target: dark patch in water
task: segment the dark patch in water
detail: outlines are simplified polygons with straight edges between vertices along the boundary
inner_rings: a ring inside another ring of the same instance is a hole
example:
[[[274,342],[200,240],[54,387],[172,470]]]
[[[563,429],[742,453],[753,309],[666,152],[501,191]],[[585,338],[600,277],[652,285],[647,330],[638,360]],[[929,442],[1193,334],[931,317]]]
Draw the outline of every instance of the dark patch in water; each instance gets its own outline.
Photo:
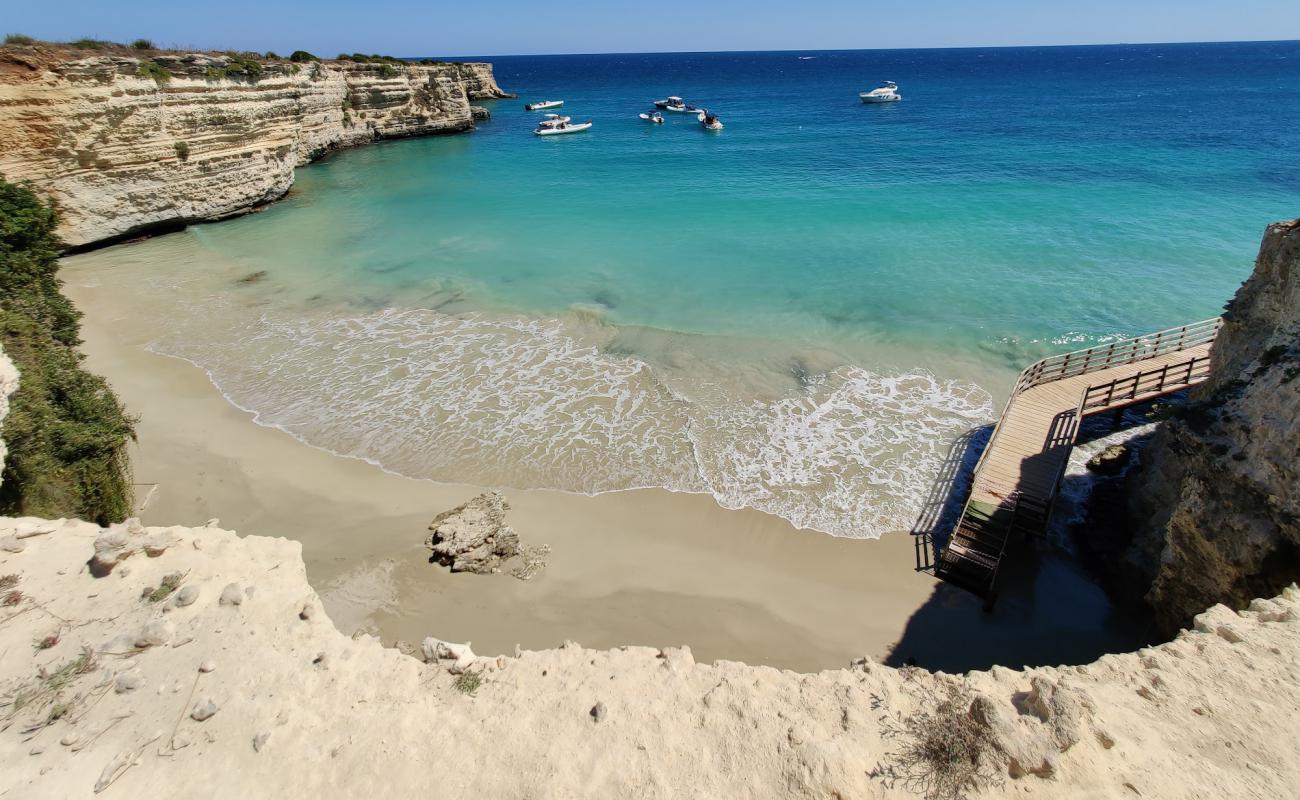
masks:
[[[249,285],[257,283],[264,279],[269,273],[265,270],[261,270],[246,275],[236,280],[237,284]]]
[[[607,289],[600,289],[593,293],[592,298],[595,302],[609,309],[613,309],[619,306],[620,299],[615,293]]]
[[[812,384],[813,373],[805,362],[801,359],[795,357],[790,366],[789,371],[792,376],[801,390],[806,390],[810,388]]]

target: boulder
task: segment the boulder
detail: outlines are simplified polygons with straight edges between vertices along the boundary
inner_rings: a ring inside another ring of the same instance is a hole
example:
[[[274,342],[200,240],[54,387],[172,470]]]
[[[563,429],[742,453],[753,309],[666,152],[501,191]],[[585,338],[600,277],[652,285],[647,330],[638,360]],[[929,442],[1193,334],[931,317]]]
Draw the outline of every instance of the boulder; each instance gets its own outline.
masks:
[[[1088,470],[1097,474],[1107,476],[1114,476],[1123,472],[1130,462],[1131,452],[1127,444],[1116,444],[1109,446],[1088,460],[1086,466]]]
[[[485,574],[499,572],[501,563],[519,554],[519,537],[512,527],[505,524],[505,515],[509,507],[500,492],[492,491],[483,494],[456,508],[439,515],[428,525],[431,533],[424,544],[432,551],[434,560],[456,572],[464,571]]]

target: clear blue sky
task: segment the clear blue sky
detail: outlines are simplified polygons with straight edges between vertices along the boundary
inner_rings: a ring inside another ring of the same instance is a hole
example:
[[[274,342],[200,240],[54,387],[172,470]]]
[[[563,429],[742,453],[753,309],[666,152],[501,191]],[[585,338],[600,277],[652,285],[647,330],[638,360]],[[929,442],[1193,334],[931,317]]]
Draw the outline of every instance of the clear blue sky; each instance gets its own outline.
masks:
[[[1086,0],[899,0],[890,4],[860,0],[661,0],[630,2],[611,0],[438,0],[276,2],[236,0],[194,3],[183,0],[0,0],[0,31],[57,40],[86,36],[121,41],[144,37],[166,46],[288,52],[299,48],[325,55],[356,51],[411,56],[776,49],[824,49],[1300,39],[1300,0]]]

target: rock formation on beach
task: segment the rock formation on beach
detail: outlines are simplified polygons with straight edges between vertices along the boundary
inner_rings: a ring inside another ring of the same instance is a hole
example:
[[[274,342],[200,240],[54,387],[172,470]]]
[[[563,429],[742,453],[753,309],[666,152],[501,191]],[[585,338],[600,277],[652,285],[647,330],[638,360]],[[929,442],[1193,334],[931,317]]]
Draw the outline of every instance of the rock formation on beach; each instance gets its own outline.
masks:
[[[150,57],[33,45],[0,47],[0,175],[12,182],[28,181],[55,200],[62,217],[61,236],[71,246],[83,246],[120,237],[233,216],[281,198],[293,184],[295,168],[336,150],[380,139],[468,131],[474,126],[471,100],[508,97],[495,83],[490,64],[437,64],[263,61],[254,77],[233,72],[234,56],[205,53],[160,53]]]
[[[506,524],[505,516],[509,506],[499,491],[486,492],[455,508],[439,515],[429,524],[430,536],[426,538],[425,545],[432,551],[434,560],[456,572],[469,572],[489,574],[498,572],[505,561],[520,554],[519,537],[512,527]]]
[[[1171,634],[1203,609],[1218,602],[1244,609],[1254,597],[1271,595],[1300,576],[1300,220],[1269,226],[1253,274],[1226,309],[1223,328],[1213,349],[1210,376],[1176,417],[1162,424],[1142,457],[1143,467],[1129,490],[1139,528],[1125,564],[1142,585],[1162,627]]]

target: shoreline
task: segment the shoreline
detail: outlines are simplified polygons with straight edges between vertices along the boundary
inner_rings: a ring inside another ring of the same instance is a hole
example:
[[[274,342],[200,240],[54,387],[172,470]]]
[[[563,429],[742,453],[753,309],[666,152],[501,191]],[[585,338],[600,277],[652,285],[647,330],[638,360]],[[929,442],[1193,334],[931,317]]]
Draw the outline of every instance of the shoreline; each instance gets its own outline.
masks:
[[[488,488],[403,477],[356,458],[336,455],[254,421],[253,414],[229,403],[200,368],[185,360],[148,352],[148,325],[131,326],[131,309],[113,305],[96,287],[69,282],[65,291],[85,314],[82,329],[87,368],[106,376],[140,423],[132,460],[145,525],[201,524],[210,517],[243,535],[286,536],[301,541],[309,579],[344,633],[366,630],[386,641],[419,642],[424,636],[473,641],[477,653],[492,654],[557,646],[570,639],[591,647],[689,645],[701,660],[725,659],[805,671],[836,667],[863,655],[891,663],[915,663],[950,671],[1000,664],[1079,663],[1139,643],[1131,632],[1117,631],[1108,601],[1070,561],[1049,553],[1019,587],[1010,580],[1002,614],[983,616],[977,600],[916,571],[912,538],[900,532],[874,540],[838,538],[795,527],[781,519],[752,509],[724,510],[712,496],[643,488],[590,496],[554,490],[506,490],[511,523],[525,544],[552,546],[546,569],[526,583],[507,575],[453,575],[428,561],[423,543],[429,519]],[[1024,604],[1013,599],[1017,593],[1054,595]]]

